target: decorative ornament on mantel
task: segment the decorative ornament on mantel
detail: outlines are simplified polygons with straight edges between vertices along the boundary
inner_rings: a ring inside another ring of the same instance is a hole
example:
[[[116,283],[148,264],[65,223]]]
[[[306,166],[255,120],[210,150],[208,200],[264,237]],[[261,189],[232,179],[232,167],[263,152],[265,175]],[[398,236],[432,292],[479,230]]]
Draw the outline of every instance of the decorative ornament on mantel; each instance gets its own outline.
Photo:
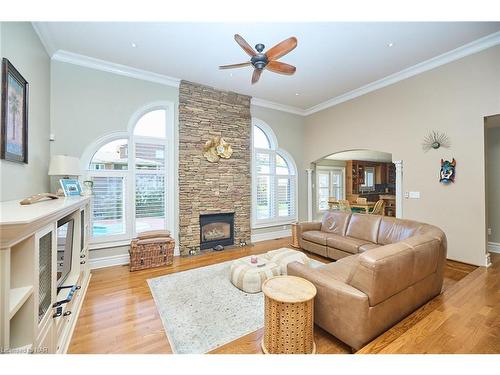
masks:
[[[422,146],[425,153],[431,149],[438,149],[441,147],[450,148],[451,144],[448,136],[444,133],[437,131],[432,131],[427,135],[426,135],[423,141]]]
[[[233,152],[232,148],[222,137],[213,137],[205,143],[203,150],[203,154],[206,159],[210,162],[214,163],[219,161],[219,158],[229,159]]]

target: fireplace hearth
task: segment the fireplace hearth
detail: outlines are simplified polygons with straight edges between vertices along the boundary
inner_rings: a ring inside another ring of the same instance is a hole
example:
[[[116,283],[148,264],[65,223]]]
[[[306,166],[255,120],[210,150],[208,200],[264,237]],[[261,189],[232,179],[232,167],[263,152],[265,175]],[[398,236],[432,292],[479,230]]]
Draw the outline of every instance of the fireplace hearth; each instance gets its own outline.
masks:
[[[234,245],[234,212],[228,213],[220,213],[200,214],[200,250],[214,248],[219,245],[224,246],[229,246]]]

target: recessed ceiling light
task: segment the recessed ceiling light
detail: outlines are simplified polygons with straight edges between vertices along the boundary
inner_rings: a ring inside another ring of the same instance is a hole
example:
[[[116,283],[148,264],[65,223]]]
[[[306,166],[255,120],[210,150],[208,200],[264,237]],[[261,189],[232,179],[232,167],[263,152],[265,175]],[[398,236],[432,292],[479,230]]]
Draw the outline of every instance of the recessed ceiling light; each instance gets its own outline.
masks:
[[[132,42],[131,45],[134,49],[135,48],[137,47],[136,43]]]
[[[233,73],[230,73],[230,77],[234,76],[233,75]]]
[[[297,96],[301,95],[299,93],[295,93],[296,97]]]
[[[392,42],[388,42],[387,45],[389,48],[394,46],[394,43]]]

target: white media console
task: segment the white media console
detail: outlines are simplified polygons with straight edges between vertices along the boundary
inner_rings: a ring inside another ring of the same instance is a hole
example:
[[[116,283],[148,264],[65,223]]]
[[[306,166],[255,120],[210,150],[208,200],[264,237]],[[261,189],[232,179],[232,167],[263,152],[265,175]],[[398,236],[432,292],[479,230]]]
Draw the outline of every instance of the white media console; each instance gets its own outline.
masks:
[[[17,201],[0,202],[0,353],[66,353],[90,278],[90,271],[88,265],[88,250],[90,203],[90,197],[62,197],[58,199],[23,206]],[[66,258],[66,265],[61,258],[63,251],[69,244],[64,243],[67,238],[71,245],[71,256]],[[72,229],[72,236],[66,236],[63,241],[60,236]],[[63,222],[71,222],[71,226],[62,226]],[[62,276],[66,275],[63,282],[58,282]]]

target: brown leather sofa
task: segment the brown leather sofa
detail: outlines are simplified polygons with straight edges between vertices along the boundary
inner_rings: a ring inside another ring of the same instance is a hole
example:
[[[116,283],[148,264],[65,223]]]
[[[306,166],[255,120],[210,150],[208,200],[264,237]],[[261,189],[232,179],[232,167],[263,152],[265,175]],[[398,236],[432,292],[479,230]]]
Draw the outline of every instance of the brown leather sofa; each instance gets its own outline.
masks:
[[[299,242],[304,249],[320,255],[340,260],[315,268],[311,268],[297,262],[288,265],[288,274],[302,277],[312,282],[318,288],[315,300],[315,323],[353,348],[357,350],[434,297],[440,294],[443,281],[443,272],[447,247],[445,234],[438,227],[413,221],[375,215],[358,214],[330,211],[325,214],[322,221],[317,223],[301,223],[298,227]]]

